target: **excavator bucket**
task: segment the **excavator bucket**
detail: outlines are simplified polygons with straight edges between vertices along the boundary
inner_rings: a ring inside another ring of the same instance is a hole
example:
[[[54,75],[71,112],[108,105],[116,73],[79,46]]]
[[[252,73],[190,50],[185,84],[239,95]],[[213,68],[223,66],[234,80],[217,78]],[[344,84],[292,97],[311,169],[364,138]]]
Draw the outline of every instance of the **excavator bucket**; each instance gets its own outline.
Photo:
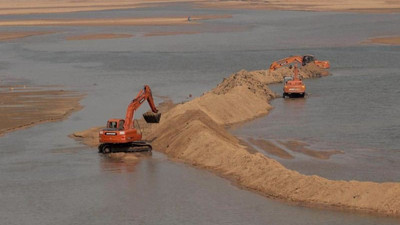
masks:
[[[143,116],[146,122],[149,123],[159,123],[161,117],[161,113],[159,113],[147,112],[143,114]]]

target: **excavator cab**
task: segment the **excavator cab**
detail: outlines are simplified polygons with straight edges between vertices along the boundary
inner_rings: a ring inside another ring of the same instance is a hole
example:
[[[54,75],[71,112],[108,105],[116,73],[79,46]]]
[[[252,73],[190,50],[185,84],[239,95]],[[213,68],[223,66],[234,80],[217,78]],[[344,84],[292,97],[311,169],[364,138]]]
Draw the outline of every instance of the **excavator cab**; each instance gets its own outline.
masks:
[[[107,121],[107,123],[106,130],[111,131],[123,130],[124,128],[124,126],[125,120],[121,119],[111,119]]]
[[[99,131],[99,139],[100,145],[98,146],[99,152],[105,154],[113,152],[126,152],[147,151],[151,151],[152,147],[151,145],[142,139],[142,135],[139,125],[136,129],[135,124],[134,115],[136,110],[146,101],[148,102],[152,112],[146,112],[143,116],[147,123],[159,123],[161,117],[161,113],[159,113],[154,103],[150,87],[146,84],[144,87],[130,103],[127,109],[125,119],[111,119],[107,121],[106,128]]]

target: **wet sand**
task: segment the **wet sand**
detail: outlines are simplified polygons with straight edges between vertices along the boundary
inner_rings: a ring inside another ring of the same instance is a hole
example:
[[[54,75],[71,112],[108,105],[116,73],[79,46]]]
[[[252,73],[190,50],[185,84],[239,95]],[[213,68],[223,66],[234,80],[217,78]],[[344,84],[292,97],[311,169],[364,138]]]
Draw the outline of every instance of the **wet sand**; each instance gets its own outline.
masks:
[[[308,144],[300,141],[290,140],[292,141],[279,141],[279,143],[283,145],[289,149],[294,152],[300,153],[308,156],[320,159],[325,159],[323,160],[329,159],[332,155],[339,154],[343,154],[343,152],[338,150],[321,151],[310,149]]]
[[[12,40],[17,39],[34,36],[41,35],[50,34],[55,32],[36,31],[27,31],[25,32],[0,32],[0,41]]]
[[[83,97],[85,95],[72,91],[47,89],[42,87],[40,88],[21,86],[1,86],[0,89],[1,94],[0,97],[0,114],[2,119],[0,125],[0,136],[8,132],[30,127],[41,123],[61,120],[66,118],[73,112],[80,110],[83,107],[78,103]]]
[[[120,34],[106,33],[104,34],[90,34],[74,36],[70,36],[65,39],[68,40],[93,40],[110,39],[128,38],[135,36],[131,34]]]
[[[188,17],[160,17],[138,18],[113,18],[83,19],[40,19],[18,20],[0,20],[0,26],[41,26],[118,26],[155,26],[178,25],[199,24],[199,21],[204,20],[215,19],[230,18],[232,15],[199,15],[191,17],[191,21],[188,21]]]
[[[292,159],[294,158],[293,155],[292,155],[283,149],[275,145],[269,141],[261,139],[256,139],[250,138],[249,141],[252,144],[260,148],[266,152],[275,156],[277,156],[284,159]]]
[[[365,44],[377,44],[394,45],[400,45],[400,37],[398,36],[394,37],[384,37],[372,38],[368,40],[363,42]]]

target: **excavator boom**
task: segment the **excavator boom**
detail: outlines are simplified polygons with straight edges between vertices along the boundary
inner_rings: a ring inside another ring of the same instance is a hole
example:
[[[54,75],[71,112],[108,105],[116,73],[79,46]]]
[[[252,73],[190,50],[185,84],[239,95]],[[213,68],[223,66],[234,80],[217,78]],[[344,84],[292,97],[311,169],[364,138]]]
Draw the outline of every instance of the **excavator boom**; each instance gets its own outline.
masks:
[[[146,84],[144,87],[132,101],[128,106],[126,114],[125,121],[124,130],[131,129],[133,126],[133,120],[135,111],[143,104],[143,102],[147,100],[150,107],[153,113],[158,113],[158,111],[155,105],[150,87]],[[158,123],[160,118],[159,114],[146,113],[143,115],[146,122],[154,123]]]

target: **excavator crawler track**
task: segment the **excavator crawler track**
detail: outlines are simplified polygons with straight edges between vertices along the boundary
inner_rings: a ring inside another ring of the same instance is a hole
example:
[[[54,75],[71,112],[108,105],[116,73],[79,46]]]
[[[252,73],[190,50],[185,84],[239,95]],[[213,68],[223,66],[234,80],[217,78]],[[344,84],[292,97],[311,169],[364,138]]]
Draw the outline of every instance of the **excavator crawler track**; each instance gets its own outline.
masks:
[[[110,144],[108,143],[104,144],[100,144],[98,147],[99,153],[107,154],[111,153],[122,152],[128,153],[133,152],[150,152],[152,151],[152,147],[149,143],[142,141],[135,141],[137,142],[133,142],[122,144]]]

